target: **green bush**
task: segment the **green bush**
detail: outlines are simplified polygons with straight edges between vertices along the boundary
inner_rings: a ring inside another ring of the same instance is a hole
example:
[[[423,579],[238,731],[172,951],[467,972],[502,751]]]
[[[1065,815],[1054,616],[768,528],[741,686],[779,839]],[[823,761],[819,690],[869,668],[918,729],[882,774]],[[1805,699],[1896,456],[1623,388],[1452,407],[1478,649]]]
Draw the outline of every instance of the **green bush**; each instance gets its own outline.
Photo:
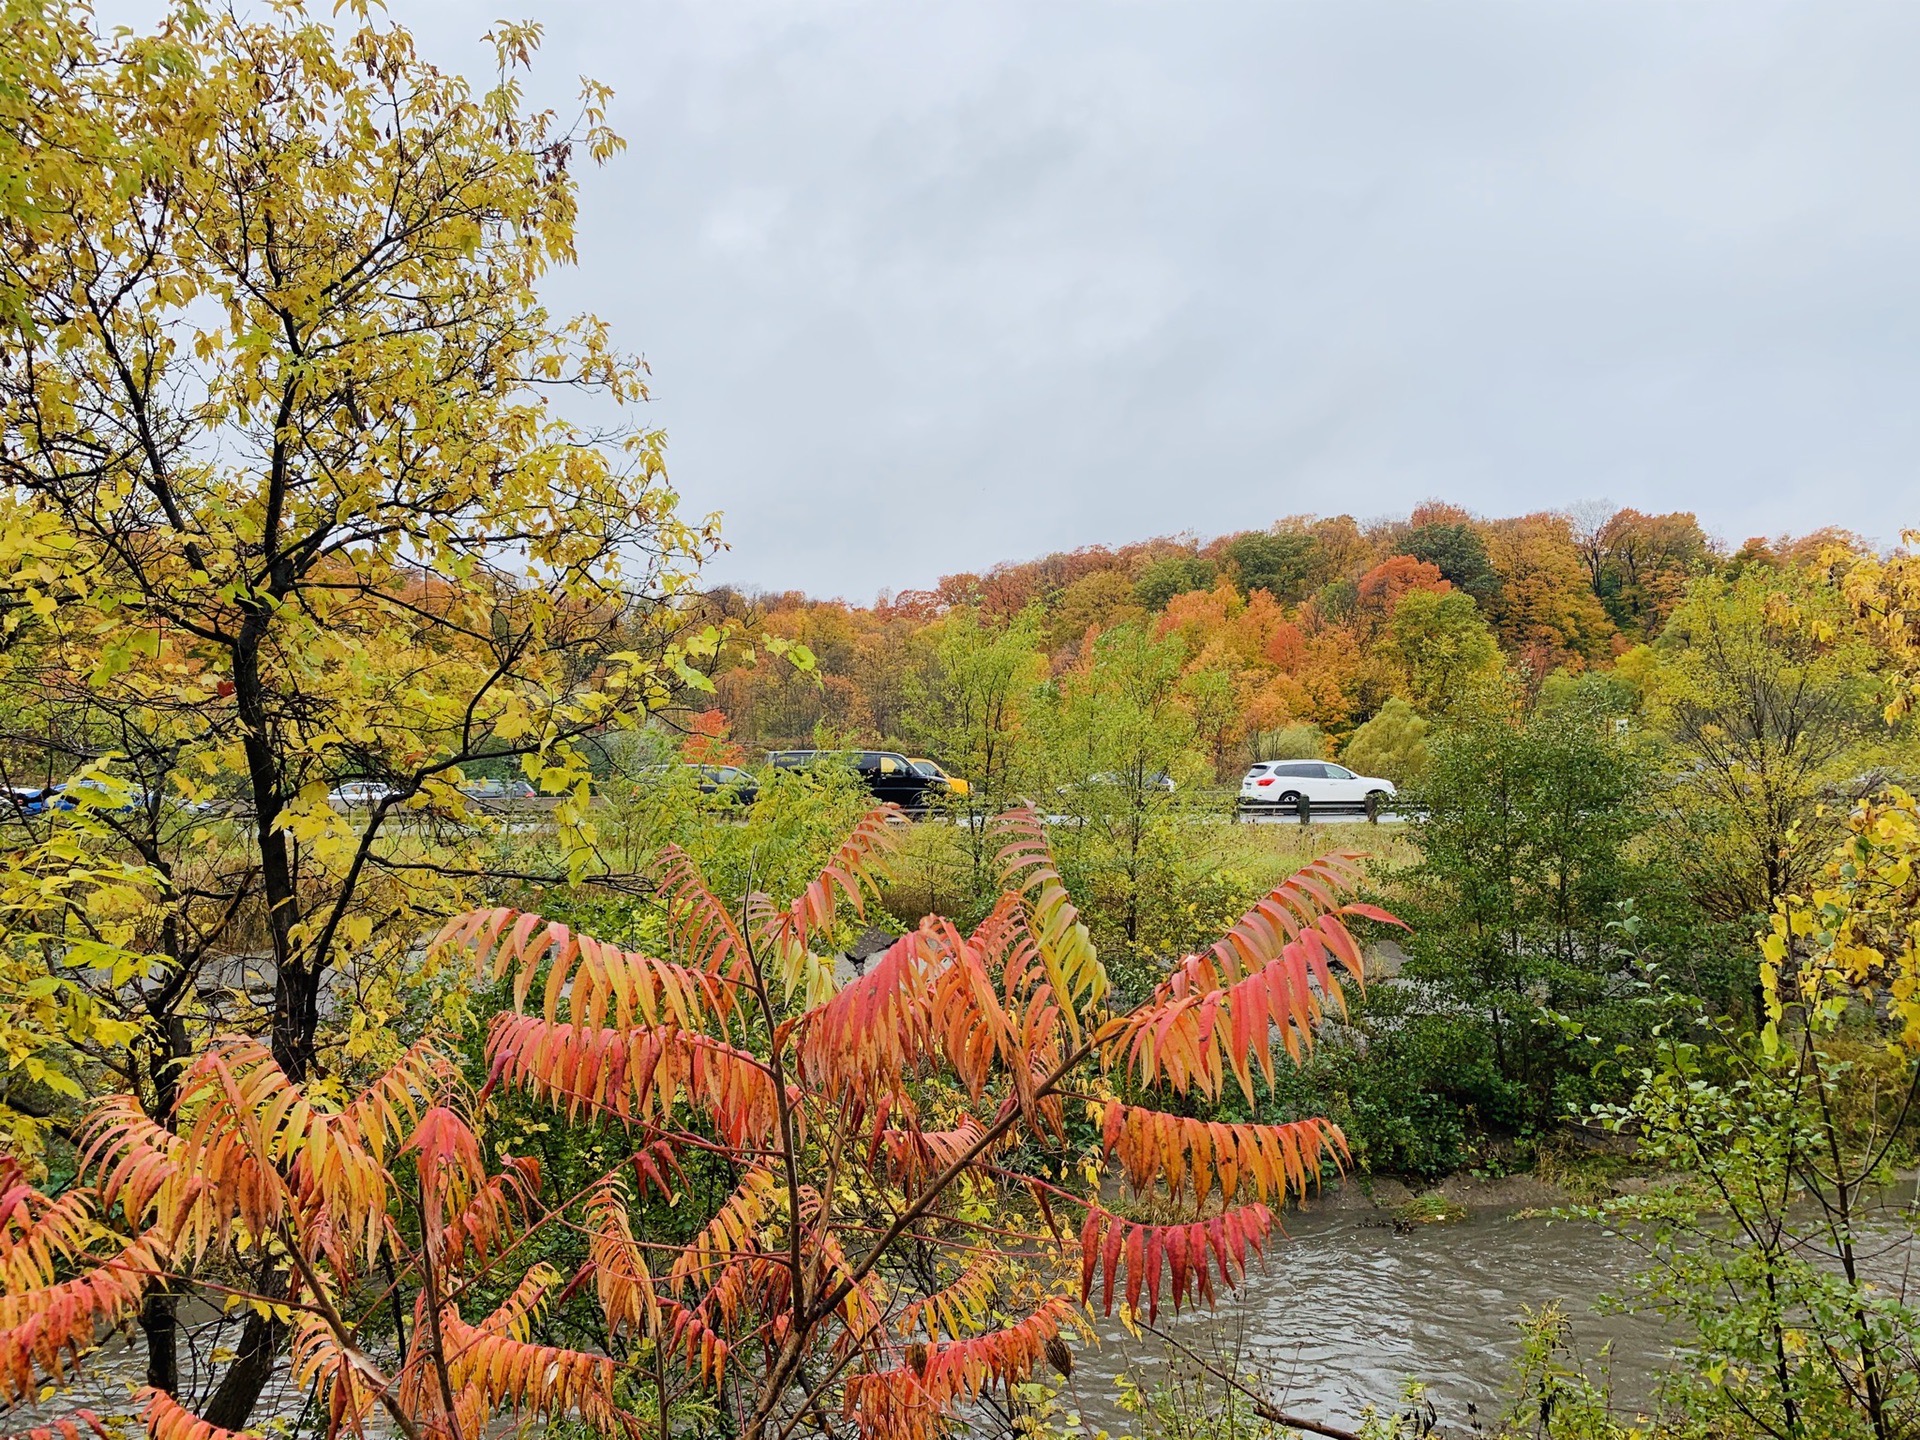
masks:
[[[1174,596],[1192,591],[1210,589],[1214,583],[1217,571],[1214,562],[1195,556],[1173,556],[1151,562],[1140,571],[1134,586],[1134,597],[1142,607],[1152,611],[1162,610]]]
[[[1271,1097],[1263,1095],[1252,1117],[1269,1122],[1317,1112],[1339,1123],[1346,1135],[1358,1170],[1434,1180],[1474,1163],[1488,1135],[1522,1134],[1527,1127],[1528,1106],[1525,1091],[1498,1072],[1484,1026],[1471,1017],[1423,1011],[1426,998],[1407,986],[1372,987],[1364,999],[1354,996],[1348,1025],[1330,1031],[1299,1068],[1280,1067]]]
[[[1412,784],[1426,775],[1429,759],[1426,737],[1432,724],[1401,697],[1393,697],[1369,720],[1355,731],[1340,755],[1344,764],[1364,775],[1384,777],[1400,785]]]
[[[1327,753],[1326,737],[1317,726],[1305,722],[1270,731],[1260,731],[1256,741],[1256,753],[1261,760],[1324,759]]]

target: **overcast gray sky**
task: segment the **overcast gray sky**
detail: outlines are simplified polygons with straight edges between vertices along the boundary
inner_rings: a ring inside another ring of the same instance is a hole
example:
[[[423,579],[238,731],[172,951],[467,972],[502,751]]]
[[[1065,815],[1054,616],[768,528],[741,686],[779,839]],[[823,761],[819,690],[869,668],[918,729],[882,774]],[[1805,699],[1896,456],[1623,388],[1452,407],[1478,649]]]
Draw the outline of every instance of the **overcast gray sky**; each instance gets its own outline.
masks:
[[[745,0],[574,0],[535,7],[548,30],[534,91],[560,99],[583,71],[617,87],[613,120],[631,147],[606,169],[583,171],[582,264],[549,287],[556,306],[594,309],[651,362],[673,475],[692,510],[722,509],[731,546],[714,578],[860,598],[1060,547],[1260,526],[1297,511],[1379,516],[1438,495],[1496,515],[1594,500],[1695,512],[1726,539],[1840,522],[1887,541],[1920,519],[1920,7],[1905,4],[1443,3],[751,3]],[[434,59],[485,79],[489,54],[476,39],[512,0],[391,0]]]

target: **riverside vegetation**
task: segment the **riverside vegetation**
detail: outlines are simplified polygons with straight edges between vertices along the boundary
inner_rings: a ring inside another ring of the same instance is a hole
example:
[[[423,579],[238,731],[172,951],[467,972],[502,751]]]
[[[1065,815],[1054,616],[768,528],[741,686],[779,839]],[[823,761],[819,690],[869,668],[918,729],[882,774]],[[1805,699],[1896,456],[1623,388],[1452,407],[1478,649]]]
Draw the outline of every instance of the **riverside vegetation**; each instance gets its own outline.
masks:
[[[1551,1313],[1531,1318],[1504,1427],[1533,1436],[1898,1437],[1920,1431],[1912,1300],[1885,1262],[1915,1231],[1885,1187],[1912,1159],[1920,1036],[1913,697],[1920,682],[1920,563],[1837,532],[1722,550],[1688,517],[1611,512],[1487,521],[1436,503],[1397,523],[1295,518],[1268,532],[1054,556],[869,606],[699,590],[716,524],[681,519],[656,430],[630,424],[647,376],[594,318],[549,315],[538,282],[571,257],[578,163],[618,153],[595,83],[567,121],[524,103],[538,26],[496,26],[499,79],[482,91],[423,62],[404,30],[351,3],[333,28],[288,5],[258,18],[173,6],[150,32],[103,33],[83,6],[0,0],[0,783],[23,798],[0,814],[0,1378],[16,1428],[213,1440],[272,1427],[475,1438],[496,1428],[757,1437],[1073,1429],[1056,1390],[1096,1314],[1142,1328],[1240,1284],[1288,1200],[1343,1173],[1576,1172],[1593,1213],[1647,1246],[1639,1303],[1671,1316],[1690,1351],[1647,1418],[1620,1416]],[[974,783],[934,824],[874,812],[850,778],[772,772],[749,811],[700,795],[680,760],[743,761],[770,744],[858,742],[931,754]],[[1410,820],[1381,826],[1234,826],[1225,783],[1246,758],[1338,756],[1406,784]],[[1139,1433],[1345,1432],[1223,1378],[1244,1409],[1131,1388]],[[1612,1129],[1658,1182],[1631,1191],[1581,1171],[1574,1130]],[[137,1404],[77,1397],[116,1329],[132,1338],[145,1383]],[[525,776],[545,801],[488,808],[467,782]],[[1358,1423],[1375,1436],[1431,1428],[1420,1403]],[[328,803],[353,778],[385,787],[364,810]],[[262,1396],[291,1374],[299,1413],[272,1414]],[[841,959],[877,928],[886,942],[857,974]]]

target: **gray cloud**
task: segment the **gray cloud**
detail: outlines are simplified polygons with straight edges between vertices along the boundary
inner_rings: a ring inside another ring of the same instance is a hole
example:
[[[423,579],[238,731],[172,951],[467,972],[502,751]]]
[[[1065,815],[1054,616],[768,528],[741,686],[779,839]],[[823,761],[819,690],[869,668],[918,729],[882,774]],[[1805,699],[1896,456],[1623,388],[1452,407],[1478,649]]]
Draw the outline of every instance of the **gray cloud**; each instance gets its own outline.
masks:
[[[1382,515],[1436,494],[1497,514],[1606,496],[1641,507],[1690,508],[1725,537],[1841,522],[1885,539],[1920,519],[1916,246],[1920,238],[1920,8],[1882,5],[1596,4],[772,3],[648,0],[539,6],[549,32],[533,89],[558,102],[579,72],[613,83],[627,154],[585,178],[581,265],[552,282],[555,304],[596,310],[651,361],[675,479],[694,509],[722,508],[732,546],[715,577],[857,597],[1063,546],[1254,526],[1300,510]],[[500,2],[395,0],[434,58],[483,76],[488,55],[476,42]]]

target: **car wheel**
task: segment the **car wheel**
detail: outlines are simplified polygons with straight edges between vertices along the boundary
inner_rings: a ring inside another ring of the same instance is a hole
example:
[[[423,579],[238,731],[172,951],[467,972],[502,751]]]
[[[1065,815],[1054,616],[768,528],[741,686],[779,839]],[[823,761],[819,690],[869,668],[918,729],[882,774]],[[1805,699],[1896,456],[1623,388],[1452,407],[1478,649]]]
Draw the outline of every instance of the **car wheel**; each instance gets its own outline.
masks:
[[[1301,798],[1299,792],[1287,791],[1278,797],[1274,803],[1280,806],[1297,806]]]
[[[1392,804],[1392,797],[1387,792],[1376,790],[1368,793],[1365,803],[1370,807],[1375,807],[1381,810],[1387,809]]]

